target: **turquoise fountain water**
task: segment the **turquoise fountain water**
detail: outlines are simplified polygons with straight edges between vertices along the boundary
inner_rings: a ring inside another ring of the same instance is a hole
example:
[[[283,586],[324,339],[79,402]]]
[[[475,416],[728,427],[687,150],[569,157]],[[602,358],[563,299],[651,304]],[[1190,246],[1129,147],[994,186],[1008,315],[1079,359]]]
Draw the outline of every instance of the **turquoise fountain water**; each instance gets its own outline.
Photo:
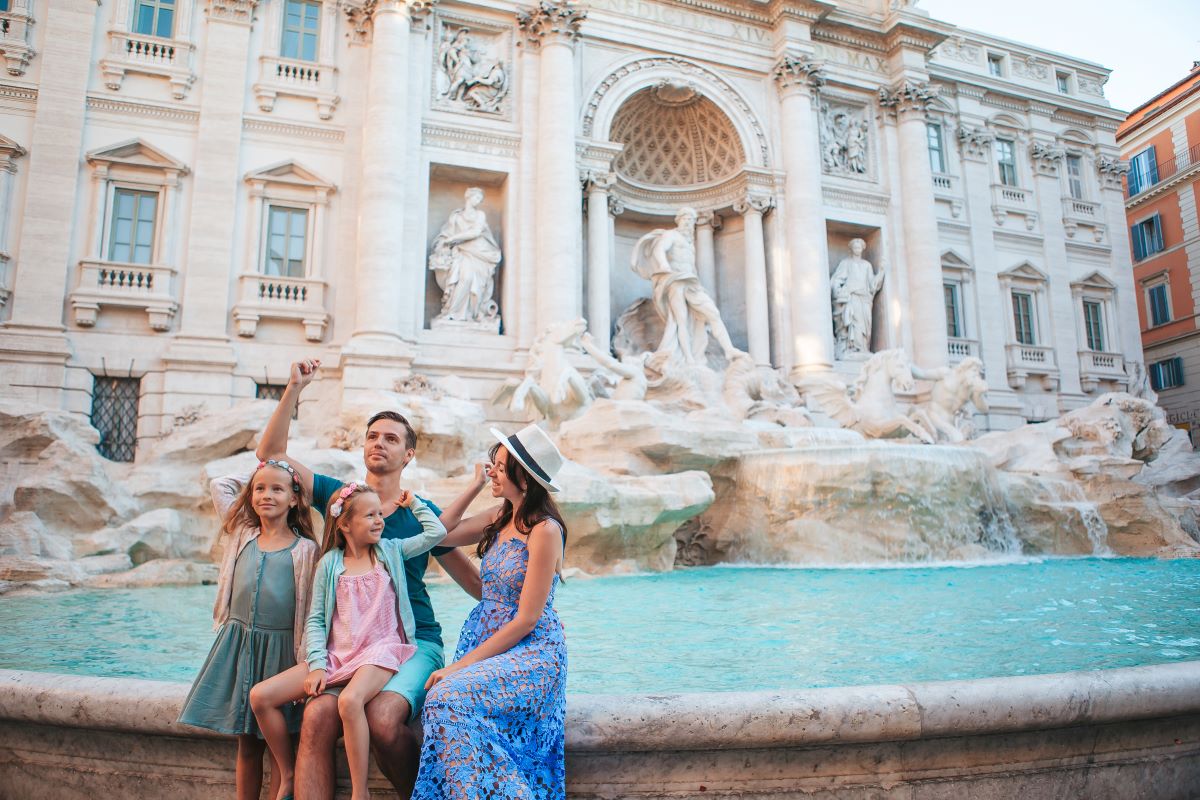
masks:
[[[661,693],[814,687],[1031,674],[1151,664],[1200,659],[1200,560],[1062,558],[996,564],[878,568],[815,568],[718,567],[630,577],[567,580],[557,602],[570,642],[570,691],[576,693]],[[210,617],[212,586],[114,591],[91,591],[0,599],[0,667],[78,674],[190,681],[211,644]],[[472,602],[456,586],[441,584],[430,589],[450,647]]]

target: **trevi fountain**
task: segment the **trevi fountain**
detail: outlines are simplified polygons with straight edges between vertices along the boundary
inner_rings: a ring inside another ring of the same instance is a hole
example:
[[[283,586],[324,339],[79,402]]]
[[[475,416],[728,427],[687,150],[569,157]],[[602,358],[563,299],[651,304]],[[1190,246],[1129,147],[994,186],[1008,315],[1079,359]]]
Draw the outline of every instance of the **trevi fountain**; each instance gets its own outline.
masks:
[[[318,2],[319,24],[341,32],[294,54],[279,3],[180,1],[171,65],[144,58],[127,6],[16,4],[27,49],[0,38],[11,76],[45,85],[28,129],[0,131],[4,184],[3,277],[0,436],[0,798],[211,798],[231,793],[232,743],[176,723],[180,702],[212,639],[207,619],[220,550],[208,481],[247,471],[291,360],[324,360],[294,420],[289,457],[342,480],[361,476],[365,419],[382,408],[404,413],[419,433],[405,485],[439,502],[458,495],[489,447],[488,427],[541,423],[566,455],[558,500],[571,529],[559,605],[572,650],[566,741],[570,798],[1191,797],[1200,780],[1200,455],[1165,418],[1145,375],[1126,243],[1104,68],[934,21],[911,2],[773,0],[541,3]],[[1095,199],[1084,216],[1058,202],[1063,157],[1085,156]],[[449,647],[470,600],[443,576],[430,589]],[[38,159],[53,112],[84,139],[83,158]],[[1021,142],[1023,190],[989,178],[1001,142]],[[1077,304],[1102,308],[1106,343],[1084,347]],[[1074,72],[1080,97],[1045,100],[1056,58]],[[65,47],[72,34],[120,43],[96,56]],[[157,117],[152,132],[123,136],[122,114]],[[78,198],[85,218],[57,217],[53,193]],[[71,67],[79,80],[46,84],[52,63]],[[243,119],[222,114],[221,92],[246,104]],[[1004,52],[1007,84],[983,60]],[[203,48],[191,44],[192,25],[211,28]],[[63,276],[28,270],[60,260]]]

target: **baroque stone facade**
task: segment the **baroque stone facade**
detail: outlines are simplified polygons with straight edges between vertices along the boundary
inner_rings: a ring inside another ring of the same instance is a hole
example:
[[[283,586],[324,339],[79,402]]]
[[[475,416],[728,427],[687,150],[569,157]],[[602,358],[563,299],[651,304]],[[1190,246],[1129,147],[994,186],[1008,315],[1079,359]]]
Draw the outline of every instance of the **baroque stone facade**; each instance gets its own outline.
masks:
[[[539,332],[583,316],[599,349],[608,346],[614,320],[651,289],[630,267],[634,243],[687,206],[698,210],[696,266],[738,349],[793,375],[855,371],[861,362],[836,358],[830,276],[858,239],[865,259],[888,274],[871,308],[870,351],[901,348],[925,368],[978,356],[985,364],[991,402],[983,427],[1002,428],[1063,413],[1141,374],[1141,350],[1114,132],[1121,116],[1101,96],[1107,72],[1089,63],[932,20],[917,4],[870,0],[699,3],[671,0],[565,2],[180,0],[171,7],[137,1],[15,0],[3,17],[0,146],[0,379],[13,395],[88,416],[133,380],[138,447],[164,434],[186,408],[224,408],[245,397],[272,395],[295,355],[320,356],[327,368],[317,407],[386,387],[408,372],[458,375],[481,402],[525,369]],[[443,293],[427,260],[442,225],[475,186],[499,253],[489,307],[504,310],[499,330],[435,327]]]

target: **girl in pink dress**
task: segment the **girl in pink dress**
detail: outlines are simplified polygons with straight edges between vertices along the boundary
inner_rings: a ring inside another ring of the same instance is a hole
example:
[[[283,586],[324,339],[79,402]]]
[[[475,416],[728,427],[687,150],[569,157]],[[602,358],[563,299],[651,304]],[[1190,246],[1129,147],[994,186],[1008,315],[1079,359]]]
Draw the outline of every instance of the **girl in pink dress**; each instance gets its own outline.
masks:
[[[281,773],[280,800],[290,797],[294,778],[294,758],[281,705],[326,692],[337,694],[352,788],[352,800],[366,800],[369,744],[365,705],[376,696],[401,665],[414,654],[415,623],[407,589],[404,560],[430,550],[444,539],[447,531],[432,510],[411,492],[403,491],[397,505],[409,508],[422,526],[422,533],[405,539],[381,539],[385,515],[377,493],[365,484],[350,482],[329,498],[322,557],[316,568],[311,607],[306,626],[307,661],[255,686],[250,693],[251,705]]]

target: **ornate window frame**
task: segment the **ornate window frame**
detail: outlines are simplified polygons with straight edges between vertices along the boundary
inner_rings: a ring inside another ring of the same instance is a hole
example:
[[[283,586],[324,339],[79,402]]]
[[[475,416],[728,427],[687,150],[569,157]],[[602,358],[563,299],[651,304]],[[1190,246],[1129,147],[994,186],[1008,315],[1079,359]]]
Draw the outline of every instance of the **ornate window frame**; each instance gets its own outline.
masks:
[[[1009,114],[998,114],[987,121],[987,128],[993,134],[989,162],[991,173],[992,209],[994,221],[997,226],[1005,226],[1010,215],[1023,218],[1026,229],[1033,232],[1038,222],[1037,204],[1032,188],[1034,184],[1029,155],[1030,134],[1025,125]],[[1008,185],[1001,182],[999,167],[999,139],[1012,142],[1016,185]]]
[[[184,100],[196,78],[194,64],[196,47],[191,38],[191,25],[195,0],[177,0],[173,34],[170,38],[134,33],[132,23],[136,0],[115,0],[107,34],[108,52],[98,63],[106,88],[119,92],[126,74],[134,73],[164,78],[169,82],[173,99]]]
[[[246,173],[251,212],[246,217],[244,266],[240,275],[238,299],[232,311],[238,335],[247,338],[255,337],[260,319],[267,318],[299,321],[309,341],[322,341],[330,314],[325,309],[324,253],[330,196],[336,192],[336,186],[292,159]],[[307,210],[306,253],[305,257],[306,275],[302,277],[266,275],[262,270],[268,248],[269,210],[272,205]]]
[[[11,260],[10,243],[13,221],[13,204],[17,171],[16,160],[28,152],[12,139],[0,135],[0,309],[7,305],[11,293],[13,266]]]
[[[1116,300],[1117,286],[1099,271],[1094,271],[1071,283],[1072,300],[1075,311],[1081,386],[1085,392],[1093,392],[1103,383],[1128,385],[1129,377],[1125,369],[1124,357],[1112,344],[1120,341]],[[1104,351],[1093,351],[1088,346],[1084,302],[1092,302],[1100,305],[1102,332],[1105,347]]]
[[[174,264],[183,177],[190,171],[185,164],[141,139],[134,139],[88,152],[86,159],[92,170],[92,197],[86,257],[80,261],[76,288],[70,295],[75,325],[93,327],[103,306],[140,308],[146,311],[151,329],[158,331],[168,330],[177,308],[175,280],[178,271]],[[119,188],[156,193],[158,197],[153,248],[149,265],[109,261],[107,257],[115,193]]]
[[[1046,333],[1053,330],[1050,324],[1049,293],[1049,276],[1030,263],[1026,261],[998,275],[1005,311],[1006,348],[1008,380],[1011,387],[1018,390],[1024,388],[1030,376],[1040,377],[1043,387],[1049,391],[1056,391],[1059,383],[1059,374],[1053,346],[1044,343]],[[1035,345],[1022,344],[1017,341],[1013,297],[1013,291],[1025,292],[1032,296]]]
[[[265,4],[265,19],[258,78],[252,88],[260,111],[273,112],[278,96],[288,96],[309,99],[315,103],[320,120],[330,120],[340,99],[337,89],[338,79],[335,48],[338,40],[339,20],[337,0],[321,0],[317,56],[315,61],[284,57],[282,53],[282,39],[286,1]]]
[[[957,288],[958,294],[960,321],[962,326],[959,337],[948,337],[948,355],[951,363],[956,363],[969,356],[980,357],[980,346],[975,313],[976,295],[974,270],[964,258],[952,249],[948,249],[941,254],[941,266],[944,285],[952,284]]]

